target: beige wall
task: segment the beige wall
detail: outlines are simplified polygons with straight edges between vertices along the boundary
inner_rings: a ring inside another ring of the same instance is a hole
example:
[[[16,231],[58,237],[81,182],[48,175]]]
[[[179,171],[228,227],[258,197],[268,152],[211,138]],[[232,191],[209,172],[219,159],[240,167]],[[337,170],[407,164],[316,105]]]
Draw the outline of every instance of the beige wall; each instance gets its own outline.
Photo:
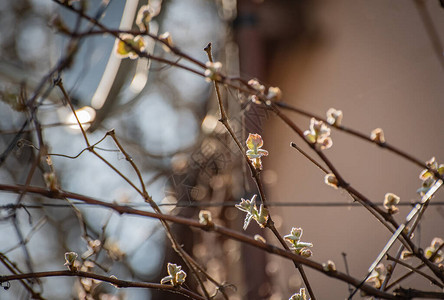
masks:
[[[444,134],[442,116],[444,112],[444,74],[443,65],[438,59],[413,1],[328,1],[317,1],[317,20],[321,27],[322,41],[317,48],[306,51],[287,46],[277,52],[274,59],[270,82],[281,87],[286,102],[321,115],[330,107],[344,110],[344,124],[367,134],[376,127],[383,128],[388,142],[425,161],[434,155],[440,163],[444,163]],[[284,221],[280,229],[281,233],[288,233],[292,226],[302,227],[304,231],[303,240],[313,242],[314,259],[318,261],[334,260],[339,270],[345,270],[340,252],[346,252],[352,275],[362,277],[368,267],[388,240],[390,234],[363,208],[296,208],[272,208],[271,215],[280,215]],[[387,151],[337,131],[333,131],[334,146],[325,152],[348,182],[374,201],[381,202],[386,192],[392,192],[400,196],[403,202],[419,200],[416,190],[420,185],[418,175],[421,169]],[[334,190],[323,183],[323,174],[289,146],[291,140],[302,146],[302,140],[276,118],[270,118],[265,129],[265,149],[269,150],[270,156],[264,159],[266,169],[276,171],[278,178],[277,183],[268,186],[269,201],[351,202],[350,197],[344,192]],[[345,284],[308,270],[308,276],[311,280],[318,299],[344,299],[347,294],[347,288]],[[421,247],[426,247],[434,236],[444,237],[444,207],[433,206],[429,208],[421,225]],[[282,276],[281,270],[286,270],[287,274],[295,274],[293,267],[283,260],[275,259],[270,263],[269,272],[281,273],[281,277],[275,276],[285,299],[295,292],[297,280],[289,275]],[[441,39],[444,40],[444,11],[437,1],[427,1],[426,5]],[[308,128],[309,119],[288,113],[304,129]],[[404,206],[396,217],[400,223],[410,208]],[[443,191],[439,191],[433,201],[444,201]],[[431,286],[420,278],[421,287],[432,290]]]

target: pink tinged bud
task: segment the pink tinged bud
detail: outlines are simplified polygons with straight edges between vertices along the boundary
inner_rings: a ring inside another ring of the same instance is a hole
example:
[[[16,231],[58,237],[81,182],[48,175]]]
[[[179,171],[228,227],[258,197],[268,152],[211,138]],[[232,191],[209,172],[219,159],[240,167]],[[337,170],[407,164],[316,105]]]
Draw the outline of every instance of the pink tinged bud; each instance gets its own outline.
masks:
[[[254,168],[258,170],[262,170],[262,164],[261,157],[264,156],[268,156],[268,151],[264,150],[265,149],[260,149],[263,145],[263,141],[261,136],[258,134],[254,134],[250,133],[246,141],[246,144],[248,149],[246,152],[247,157],[248,157],[253,165]]]
[[[181,271],[181,266],[179,266],[175,264],[168,263],[167,267],[167,271],[169,275],[161,279],[161,284],[163,284],[169,282],[174,286],[183,284],[185,282],[186,274],[182,269]]]

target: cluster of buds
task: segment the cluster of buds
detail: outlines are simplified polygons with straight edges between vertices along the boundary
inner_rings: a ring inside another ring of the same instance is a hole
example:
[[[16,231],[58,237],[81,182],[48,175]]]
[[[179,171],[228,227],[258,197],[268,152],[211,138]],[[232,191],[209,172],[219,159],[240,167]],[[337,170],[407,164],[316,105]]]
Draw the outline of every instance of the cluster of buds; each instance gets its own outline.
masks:
[[[174,286],[182,285],[185,281],[185,279],[187,275],[182,269],[181,271],[181,266],[175,265],[177,264],[168,263],[167,266],[167,271],[169,275],[161,279],[161,284],[163,284],[169,282]]]
[[[261,104],[261,102],[258,97],[258,94],[261,98],[266,99],[265,104],[270,105],[272,100],[280,100],[282,97],[282,93],[279,87],[269,87],[266,93],[265,94],[266,89],[264,85],[260,84],[258,80],[256,79],[252,79],[248,81],[248,85],[257,93],[249,96],[249,100],[256,104]]]
[[[246,141],[246,144],[248,149],[246,152],[247,157],[249,158],[255,169],[260,170],[262,170],[262,164],[261,157],[264,156],[268,156],[268,151],[260,148],[263,146],[263,141],[262,137],[258,134],[254,134],[250,133]]]
[[[300,288],[299,292],[292,295],[289,299],[290,300],[307,300],[306,291],[305,293],[305,288]]]
[[[241,198],[241,202],[240,203],[235,205],[235,207],[242,211],[246,212],[247,214],[245,218],[243,229],[246,230],[251,220],[254,219],[261,227],[265,227],[267,223],[269,214],[267,209],[261,204],[258,211],[255,201],[257,195],[254,195],[251,200]]]
[[[306,140],[313,144],[321,149],[327,149],[331,147],[333,143],[331,138],[330,135],[330,129],[323,121],[319,121],[314,118],[311,118],[310,123],[309,130],[306,130],[304,133]]]
[[[422,186],[416,191],[422,196],[424,196],[428,191],[435,183],[436,182],[435,175],[434,173],[429,171],[428,169],[424,169],[420,174],[419,177],[422,181]],[[441,175],[444,175],[444,164],[440,164],[439,165],[434,156],[428,161],[426,163],[427,167],[432,171],[437,172]]]
[[[307,258],[312,256],[312,251],[308,248],[313,246],[313,244],[311,243],[305,242],[301,242],[300,240],[302,236],[303,232],[302,228],[295,228],[293,227],[290,234],[284,236],[284,239],[292,246],[289,248],[297,254]]]
[[[383,204],[384,208],[386,208],[387,209],[389,214],[394,214],[398,212],[399,210],[397,206],[396,206],[400,201],[400,197],[392,193],[386,193],[385,196]]]

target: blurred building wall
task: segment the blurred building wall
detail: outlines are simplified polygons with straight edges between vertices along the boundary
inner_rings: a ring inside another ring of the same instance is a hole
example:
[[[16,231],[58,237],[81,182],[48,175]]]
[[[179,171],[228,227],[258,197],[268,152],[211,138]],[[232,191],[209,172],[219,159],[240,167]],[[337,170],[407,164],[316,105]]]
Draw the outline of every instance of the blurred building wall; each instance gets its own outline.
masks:
[[[328,108],[333,107],[344,112],[343,124],[370,135],[371,130],[380,127],[385,131],[386,141],[425,161],[436,155],[438,162],[444,162],[444,134],[442,118],[444,111],[444,80],[443,57],[437,57],[437,40],[432,41],[421,17],[421,6],[423,17],[428,15],[437,31],[436,39],[444,40],[444,10],[437,1],[392,1],[318,0],[313,8],[320,36],[314,46],[295,43],[290,39],[276,46],[269,70],[268,83],[281,87],[286,102],[324,117]],[[302,240],[314,243],[314,261],[334,260],[339,270],[344,271],[342,252],[346,252],[351,274],[362,279],[369,266],[384,246],[391,234],[362,207],[316,208],[271,208],[272,216],[280,215],[282,219],[280,233],[287,234],[293,226],[305,229]],[[420,199],[416,192],[422,182],[418,178],[421,168],[387,151],[332,129],[333,147],[324,151],[348,182],[373,201],[382,203],[385,193],[392,192],[400,196],[402,202],[412,202]],[[268,201],[285,202],[352,202],[345,192],[332,189],[324,184],[322,172],[289,146],[292,140],[310,152],[299,137],[275,117],[270,117],[265,125],[264,148],[271,153],[264,161],[266,169],[278,177],[268,185]],[[292,265],[281,259],[272,258],[267,269],[279,287],[275,296],[285,299],[298,290],[300,282]],[[444,237],[444,206],[430,206],[414,239],[424,249],[435,236]],[[344,299],[348,294],[346,284],[307,269],[308,276],[318,299]],[[301,128],[308,129],[309,119],[287,112]],[[434,290],[424,279],[411,280],[405,282],[429,290]],[[395,217],[400,223],[411,208],[403,206]],[[443,201],[443,191],[439,191],[433,201]]]

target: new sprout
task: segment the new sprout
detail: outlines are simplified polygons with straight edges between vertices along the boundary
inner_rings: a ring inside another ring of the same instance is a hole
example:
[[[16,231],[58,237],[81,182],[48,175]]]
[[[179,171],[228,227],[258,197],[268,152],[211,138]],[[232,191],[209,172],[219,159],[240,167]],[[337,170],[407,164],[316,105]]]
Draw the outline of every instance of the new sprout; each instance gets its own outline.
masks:
[[[296,293],[292,295],[289,299],[290,300],[307,300],[306,291],[305,293],[305,288],[300,288],[299,293]]]
[[[181,266],[175,265],[177,264],[168,263],[167,266],[167,271],[169,275],[161,279],[161,284],[163,284],[169,282],[174,286],[182,285],[185,281],[185,279],[187,275],[182,269],[181,271]]]
[[[268,156],[268,151],[260,148],[263,146],[263,142],[262,137],[258,134],[254,134],[250,133],[246,141],[246,144],[248,149],[246,152],[247,157],[249,158],[255,169],[260,170],[262,170],[262,164],[261,157],[264,156]]]
[[[293,227],[289,235],[284,236],[284,239],[291,245],[290,249],[295,252],[295,253],[308,258],[308,257],[312,256],[312,251],[307,248],[312,247],[314,247],[312,243],[305,242],[301,242],[300,240],[302,236],[303,232],[302,228],[297,228]]]
[[[251,220],[254,219],[261,227],[265,227],[267,223],[268,219],[268,210],[261,203],[259,210],[257,209],[255,201],[257,195],[254,195],[251,200],[247,200],[242,198],[240,203],[235,205],[235,207],[242,211],[246,212],[247,214],[245,218],[243,229],[246,230]]]
[[[77,269],[77,267],[75,266],[78,255],[76,252],[66,252],[64,256],[65,258],[65,264],[63,265],[67,266],[70,271],[76,271]]]

